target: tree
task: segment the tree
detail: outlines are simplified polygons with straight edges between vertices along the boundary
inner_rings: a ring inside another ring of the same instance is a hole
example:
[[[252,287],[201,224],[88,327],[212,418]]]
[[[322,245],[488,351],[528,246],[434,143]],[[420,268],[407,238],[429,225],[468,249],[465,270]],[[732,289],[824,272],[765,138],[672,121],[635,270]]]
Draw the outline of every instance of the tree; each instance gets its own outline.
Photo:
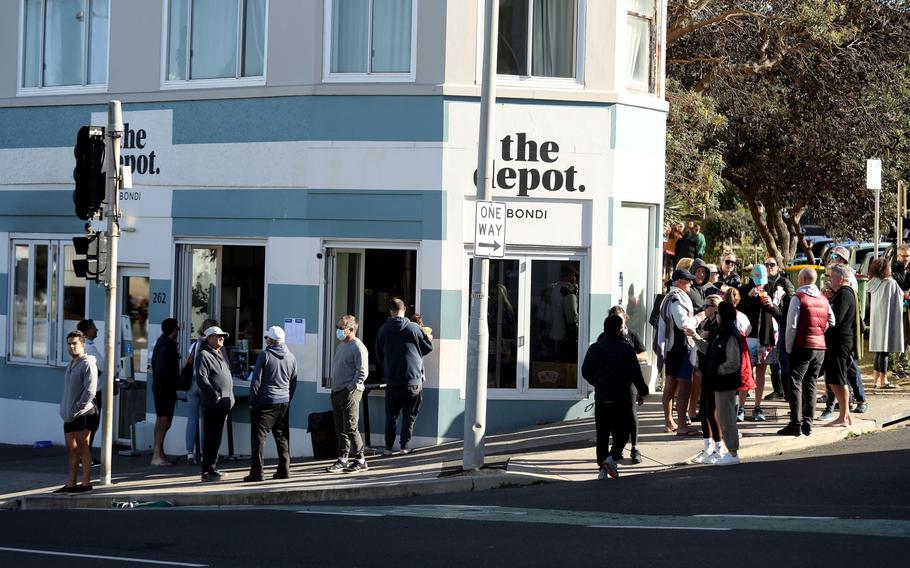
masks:
[[[799,243],[811,255],[800,229],[800,220],[808,211],[835,235],[861,235],[871,224],[871,206],[863,181],[865,157],[885,157],[886,180],[893,181],[904,167],[908,148],[906,126],[910,121],[910,65],[905,39],[910,33],[910,17],[869,1],[803,0],[799,1],[735,2],[720,0],[678,0],[669,2],[668,73],[686,90],[710,101],[726,119],[726,126],[719,131],[723,178],[737,188],[770,252],[785,261],[794,258]],[[680,161],[668,156],[668,165]]]

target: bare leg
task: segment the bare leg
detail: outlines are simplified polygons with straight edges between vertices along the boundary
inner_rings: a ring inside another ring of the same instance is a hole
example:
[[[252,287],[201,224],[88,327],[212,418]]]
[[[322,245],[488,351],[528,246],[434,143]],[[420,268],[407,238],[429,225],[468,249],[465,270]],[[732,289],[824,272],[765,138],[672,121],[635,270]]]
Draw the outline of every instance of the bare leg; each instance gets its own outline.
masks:
[[[677,427],[672,418],[672,401],[676,393],[677,387],[677,381],[674,377],[666,376],[665,383],[662,395],[662,404],[665,420],[665,431],[670,432],[675,431]]]
[[[849,411],[848,396],[848,390],[846,386],[842,385],[829,385],[835,396],[838,402],[839,408],[839,415],[837,419],[825,425],[826,426],[847,426],[852,425],[853,421]]]
[[[166,434],[171,425],[172,419],[171,417],[164,417],[158,416],[156,420],[154,435],[153,456],[151,462],[154,465],[165,462],[168,460],[163,448],[163,445]]]
[[[687,424],[687,414],[688,402],[691,390],[691,380],[681,380],[677,382],[677,409],[678,433],[683,434],[695,430]]]
[[[76,483],[78,467],[80,457],[79,450],[76,439],[76,433],[65,433],[65,444],[67,449],[68,461],[68,475],[66,485],[69,487],[74,487]]]
[[[81,459],[82,463],[82,485],[85,486],[91,485],[91,452],[89,444],[90,430],[84,430],[74,433],[74,439],[76,447],[75,454],[77,461]],[[74,483],[77,471],[74,467],[72,475]]]
[[[765,376],[767,365],[765,364],[760,364],[755,367],[755,380],[756,384],[755,393],[755,401],[754,408],[760,408],[763,397],[765,381]]]

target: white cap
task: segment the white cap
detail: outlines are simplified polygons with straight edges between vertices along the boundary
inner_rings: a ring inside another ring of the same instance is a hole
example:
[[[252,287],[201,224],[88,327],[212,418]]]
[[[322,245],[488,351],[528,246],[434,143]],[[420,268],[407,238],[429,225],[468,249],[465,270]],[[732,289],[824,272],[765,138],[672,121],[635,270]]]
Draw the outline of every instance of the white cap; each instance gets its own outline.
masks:
[[[282,344],[285,340],[285,332],[281,327],[277,326],[271,326],[266,332],[264,336],[266,338],[271,339]]]
[[[213,326],[208,328],[204,331],[203,335],[207,338],[213,335],[217,335],[225,337],[229,337],[229,334],[223,331],[219,326]]]

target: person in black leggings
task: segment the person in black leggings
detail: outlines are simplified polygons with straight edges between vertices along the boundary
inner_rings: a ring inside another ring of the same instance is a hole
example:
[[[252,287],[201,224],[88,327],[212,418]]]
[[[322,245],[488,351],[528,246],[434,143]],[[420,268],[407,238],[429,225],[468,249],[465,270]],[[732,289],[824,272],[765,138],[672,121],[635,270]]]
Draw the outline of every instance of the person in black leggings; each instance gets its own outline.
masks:
[[[700,414],[704,447],[693,460],[694,463],[712,463],[718,459],[723,449],[721,434],[716,418],[716,404],[713,390],[708,389],[704,381],[701,386],[700,399]],[[705,299],[705,313],[706,317],[697,330],[699,336],[706,340],[718,327],[717,313],[719,304],[722,300],[721,296],[713,295]],[[707,362],[707,356],[699,352],[699,367],[705,372],[704,368]]]

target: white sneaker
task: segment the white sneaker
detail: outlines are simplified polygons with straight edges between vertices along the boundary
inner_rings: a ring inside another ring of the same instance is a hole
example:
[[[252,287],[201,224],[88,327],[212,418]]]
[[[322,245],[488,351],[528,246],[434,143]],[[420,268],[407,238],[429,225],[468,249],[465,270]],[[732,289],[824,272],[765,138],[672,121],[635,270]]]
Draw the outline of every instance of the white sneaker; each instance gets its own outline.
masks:
[[[598,476],[598,480],[605,480],[609,477],[608,476],[606,469],[600,467]]]
[[[611,456],[606,458],[603,462],[604,469],[610,478],[617,478],[619,475],[619,466]]]
[[[723,454],[716,451],[714,451],[705,459],[704,463],[709,464],[714,464],[723,457]]]
[[[697,464],[701,464],[706,463],[706,461],[711,454],[707,451],[702,449],[691,461],[692,463]]]
[[[723,466],[732,465],[736,465],[740,464],[740,460],[738,457],[731,454],[725,454],[713,463],[714,465]]]

